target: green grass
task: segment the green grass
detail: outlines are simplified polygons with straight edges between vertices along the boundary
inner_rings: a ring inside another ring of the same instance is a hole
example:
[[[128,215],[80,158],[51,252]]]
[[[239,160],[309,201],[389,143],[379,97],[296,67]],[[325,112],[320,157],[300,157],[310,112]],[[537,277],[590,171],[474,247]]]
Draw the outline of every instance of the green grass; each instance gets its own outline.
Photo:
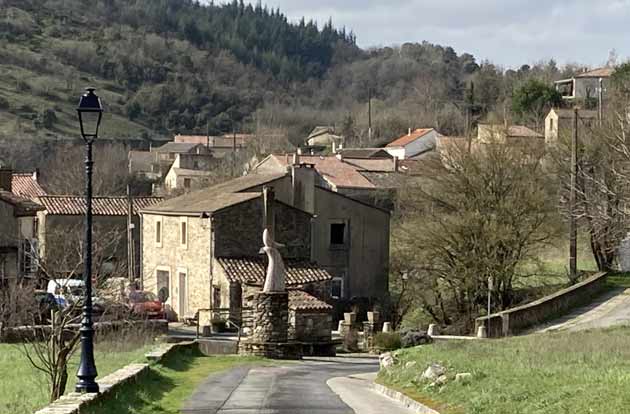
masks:
[[[591,413],[621,414],[629,411],[630,401],[630,346],[630,327],[567,333],[551,333],[487,341],[449,341],[407,350],[399,351],[399,361],[391,371],[382,371],[379,375],[379,381],[404,392],[409,396],[436,408],[443,414],[467,413],[500,414],[525,413],[529,414],[562,413],[572,414]],[[419,377],[429,364],[436,362],[446,366],[450,381],[441,388],[432,388]],[[454,374],[468,372],[473,374],[472,382],[466,385],[452,381]],[[414,361],[416,365],[405,367],[409,361]]]
[[[242,364],[261,364],[264,360],[259,358],[232,356],[203,356],[198,350],[183,350],[170,357],[161,364],[152,365],[148,374],[136,384],[120,390],[115,396],[92,408],[88,413],[95,414],[124,413],[142,414],[159,413],[179,414],[181,408],[186,399],[191,396],[198,385],[212,373],[222,371]]]
[[[0,413],[9,413],[14,414],[31,413],[35,410],[44,406],[48,403],[48,386],[45,375],[31,366],[23,352],[22,345],[0,344]],[[132,362],[143,360],[144,354],[154,346],[132,341],[119,341],[117,342],[103,342],[96,345],[95,359],[100,378]],[[74,356],[68,369],[69,379],[67,392],[72,392],[76,381],[75,374],[77,370],[78,352]]]

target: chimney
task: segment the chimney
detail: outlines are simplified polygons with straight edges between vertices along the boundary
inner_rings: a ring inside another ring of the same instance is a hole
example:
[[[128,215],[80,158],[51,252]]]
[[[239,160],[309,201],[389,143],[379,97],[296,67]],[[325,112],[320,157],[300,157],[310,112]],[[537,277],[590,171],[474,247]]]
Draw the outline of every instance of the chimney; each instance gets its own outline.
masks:
[[[337,153],[337,149],[338,150],[336,142],[333,139],[332,144],[332,150],[333,154]]]
[[[303,154],[302,153],[302,148],[299,148],[298,146],[296,153],[299,155]]]
[[[398,157],[393,157],[394,167],[394,172],[398,172],[399,168],[399,162]]]
[[[411,134],[411,128],[408,128],[408,136],[412,135]]]
[[[300,164],[300,159],[301,151],[298,150],[297,152],[293,154],[293,158],[292,163],[293,166],[299,166]]]
[[[336,154],[337,159],[338,159],[343,162],[343,156],[341,152]]]
[[[9,192],[12,192],[12,178],[13,172],[11,168],[7,168],[3,167],[4,168],[0,168],[0,189],[2,189]]]
[[[275,195],[273,187],[264,186],[263,191],[263,229],[267,229],[272,237],[272,239],[275,235],[274,228],[274,205]]]

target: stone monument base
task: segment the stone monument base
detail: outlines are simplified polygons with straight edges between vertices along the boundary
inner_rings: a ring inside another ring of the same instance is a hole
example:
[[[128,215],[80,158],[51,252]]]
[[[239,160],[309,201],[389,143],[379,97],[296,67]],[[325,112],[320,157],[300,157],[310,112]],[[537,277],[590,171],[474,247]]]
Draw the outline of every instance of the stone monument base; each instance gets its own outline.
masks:
[[[239,344],[239,349],[238,351],[240,355],[264,357],[264,358],[288,360],[298,360],[302,358],[302,344],[291,342],[259,342],[252,340],[242,340]]]

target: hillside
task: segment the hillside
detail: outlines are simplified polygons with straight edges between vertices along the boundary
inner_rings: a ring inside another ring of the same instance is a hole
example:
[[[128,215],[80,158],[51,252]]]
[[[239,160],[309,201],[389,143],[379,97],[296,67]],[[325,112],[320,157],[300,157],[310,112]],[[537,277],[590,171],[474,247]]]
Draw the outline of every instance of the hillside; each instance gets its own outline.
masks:
[[[350,140],[366,145],[367,99],[373,99],[373,129],[377,140],[390,138],[414,126],[435,126],[445,133],[460,134],[465,130],[466,110],[470,110],[474,121],[491,113],[510,97],[513,86],[533,76],[548,81],[563,75],[553,62],[506,72],[488,62],[478,63],[472,55],[424,42],[364,51],[357,47],[353,32],[335,28],[331,21],[324,24],[303,20],[292,24],[280,11],[236,1],[229,4],[203,6],[193,0],[97,0],[87,3],[81,0],[0,0],[0,137],[76,137],[75,105],[83,86],[96,86],[107,108],[102,136],[112,138],[166,137],[178,132],[217,133],[239,129],[252,130],[261,125],[284,128],[293,142],[299,142],[314,124],[336,125]]]
[[[82,86],[89,84],[98,88],[113,122],[104,123],[104,136],[135,136],[149,129],[162,133],[181,129],[210,128],[216,130],[230,130],[232,121],[240,122],[262,102],[264,85],[281,89],[291,82],[321,76],[331,65],[338,41],[355,50],[353,36],[337,31],[329,23],[319,30],[311,23],[290,24],[279,12],[237,3],[221,6],[200,6],[192,1],[170,0],[104,0],[91,2],[89,7],[79,0],[7,0],[0,3],[0,132],[6,135],[35,133],[45,128],[47,134],[70,135],[76,133],[74,125],[74,106]]]

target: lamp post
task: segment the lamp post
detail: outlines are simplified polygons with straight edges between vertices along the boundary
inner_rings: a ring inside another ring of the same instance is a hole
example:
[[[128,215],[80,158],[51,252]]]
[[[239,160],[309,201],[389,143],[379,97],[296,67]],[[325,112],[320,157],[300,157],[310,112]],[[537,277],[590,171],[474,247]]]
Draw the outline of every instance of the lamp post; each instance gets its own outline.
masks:
[[[80,330],[81,350],[80,362],[77,374],[78,380],[75,390],[80,393],[99,393],[99,387],[95,380],[97,371],[94,359],[93,339],[94,333],[92,317],[92,169],[93,165],[92,154],[92,144],[97,137],[103,111],[99,97],[94,92],[95,88],[86,88],[86,92],[81,97],[77,109],[81,131],[86,147],[85,169],[86,173],[86,187],[85,191],[86,201],[86,215],[85,220],[86,226],[84,256],[85,268],[84,272],[85,292],[82,319]]]

